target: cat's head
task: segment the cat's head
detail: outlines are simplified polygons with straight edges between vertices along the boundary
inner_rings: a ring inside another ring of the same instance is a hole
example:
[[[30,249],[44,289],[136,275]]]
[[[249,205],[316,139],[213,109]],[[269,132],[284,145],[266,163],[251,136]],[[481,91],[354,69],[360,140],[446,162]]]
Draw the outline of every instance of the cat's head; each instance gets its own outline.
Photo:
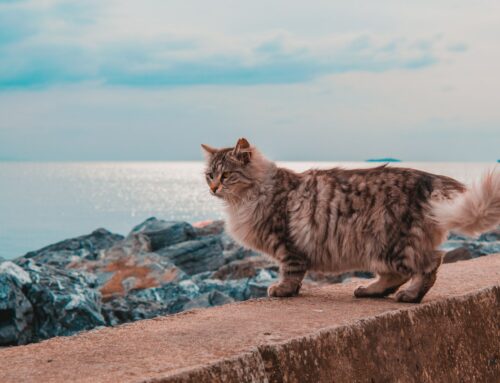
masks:
[[[240,138],[234,147],[218,149],[212,147],[204,144],[201,145],[206,157],[207,164],[205,172],[206,181],[213,195],[228,201],[232,201],[237,200],[243,196],[245,192],[257,183],[261,178],[264,166],[266,162],[257,150],[249,144],[245,138]]]

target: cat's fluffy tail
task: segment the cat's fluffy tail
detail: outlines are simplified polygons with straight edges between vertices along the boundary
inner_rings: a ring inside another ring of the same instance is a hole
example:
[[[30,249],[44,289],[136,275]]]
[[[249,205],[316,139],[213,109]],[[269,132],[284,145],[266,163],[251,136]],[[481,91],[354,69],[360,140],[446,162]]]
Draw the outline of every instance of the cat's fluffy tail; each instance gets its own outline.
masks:
[[[447,230],[455,231],[470,236],[475,236],[487,231],[495,228],[500,222],[500,171],[497,169],[486,173],[478,183],[471,185],[464,193],[458,194],[454,199],[443,201],[436,201],[431,203],[431,215],[436,222]]]

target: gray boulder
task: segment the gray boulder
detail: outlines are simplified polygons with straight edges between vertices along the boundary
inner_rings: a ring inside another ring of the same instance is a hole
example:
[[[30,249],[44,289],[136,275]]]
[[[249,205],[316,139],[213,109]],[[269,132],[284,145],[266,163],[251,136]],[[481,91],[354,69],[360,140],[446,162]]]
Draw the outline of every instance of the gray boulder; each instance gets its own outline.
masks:
[[[147,319],[163,315],[173,314],[190,309],[216,306],[235,301],[249,299],[245,292],[247,285],[247,280],[241,282],[231,281],[232,287],[219,281],[204,281],[198,284],[190,280],[185,280],[177,283],[168,283],[158,287],[132,291],[128,295],[115,297],[103,303],[102,311],[108,325],[116,325],[142,319]]]
[[[22,261],[20,265],[29,275],[32,282],[24,286],[25,295],[33,307],[34,317],[34,339],[45,339],[56,336],[71,335],[78,332],[91,329],[95,327],[105,325],[104,319],[101,313],[101,294],[95,289],[96,283],[96,278],[87,273],[63,270],[47,265],[36,264],[32,259]]]
[[[446,253],[443,258],[443,263],[453,263],[459,261],[472,259],[473,257],[470,251],[465,247],[460,247]]]
[[[224,249],[223,254],[225,261],[226,264],[230,263],[235,261],[242,260],[252,257],[260,256],[261,254],[258,253],[240,246],[236,246],[230,249]],[[223,245],[224,247],[224,243],[223,241]]]
[[[5,346],[17,345],[29,343],[32,339],[33,335],[33,308],[29,300],[24,294],[22,290],[22,283],[10,274],[0,272],[0,347]]]
[[[156,253],[167,258],[186,273],[192,275],[207,271],[215,271],[225,263],[225,259],[223,253],[223,246],[220,236],[214,235],[198,238],[200,239],[186,241],[181,243],[158,250]]]
[[[478,239],[479,241],[488,242],[500,242],[500,228],[486,233],[483,233]]]
[[[151,245],[151,251],[155,251],[159,249],[195,238],[196,234],[195,230],[189,223],[180,221],[169,221],[159,220],[154,217],[152,217],[134,227],[129,235],[142,234],[149,238]]]
[[[265,256],[259,255],[249,250],[242,249],[241,254],[249,254],[245,257],[234,260],[226,264],[213,273],[212,278],[224,280],[229,279],[251,278],[257,275],[261,269],[271,269],[277,272],[278,270],[278,264]]]
[[[39,263],[48,264],[61,268],[78,259],[82,259],[95,260],[102,251],[110,248],[125,237],[112,233],[104,229],[100,228],[87,235],[69,239],[53,244],[36,251],[29,252],[21,258],[32,259]]]
[[[149,288],[159,286],[164,283],[179,281],[188,277],[181,269],[177,267],[168,259],[150,251],[150,241],[143,233],[131,235],[111,248],[102,252],[99,258],[95,261],[83,260],[79,262],[73,262],[70,266],[74,269],[88,272],[97,277],[97,283],[104,300],[115,295],[125,295],[132,290]]]
[[[456,249],[463,248],[467,249],[473,258],[483,256],[500,252],[500,241],[460,241],[452,240],[444,243],[442,247],[445,251],[451,251]]]
[[[267,290],[270,285],[278,280],[278,273],[265,269],[261,269],[255,277],[251,278],[248,284],[248,296],[252,298],[263,297],[267,296]]]
[[[103,303],[102,312],[107,325],[112,326],[139,320],[152,318],[157,316],[170,314],[169,303],[165,302],[151,301],[131,294],[125,297],[119,296]],[[181,305],[189,301],[188,299],[185,299]]]
[[[5,261],[0,264],[0,275],[4,274],[9,275],[14,278],[17,282],[19,286],[24,286],[32,283],[30,276],[27,272],[16,264],[10,261]]]
[[[223,220],[215,220],[206,224],[196,227],[195,228],[195,232],[197,237],[205,236],[210,235],[218,235],[223,233],[225,224]]]
[[[457,233],[451,232],[448,236],[448,241],[465,241],[470,240],[470,238],[463,235]]]
[[[475,247],[474,255],[477,256],[481,256],[498,253],[500,252],[500,241],[495,241],[497,242],[481,242],[479,246]]]
[[[244,278],[236,280],[228,280],[224,281],[217,279],[206,279],[202,281],[196,282],[199,287],[200,293],[204,294],[213,292],[217,291],[232,298],[233,300],[237,301],[241,301],[246,300],[252,297],[248,287],[250,278]]]
[[[234,299],[223,293],[216,290],[211,292],[203,294],[191,300],[184,305],[183,310],[187,310],[197,308],[205,308],[217,306],[229,303],[234,302]]]
[[[220,236],[223,246],[224,250],[228,250],[243,249],[243,247],[234,240],[227,232],[223,232]]]
[[[189,280],[185,280],[177,283],[167,283],[161,286],[153,288],[132,291],[126,296],[115,297],[108,301],[104,302],[102,311],[108,325],[115,325],[132,321],[151,318],[162,315],[177,313],[184,310],[184,306],[194,299],[201,295],[199,288],[196,284]]]

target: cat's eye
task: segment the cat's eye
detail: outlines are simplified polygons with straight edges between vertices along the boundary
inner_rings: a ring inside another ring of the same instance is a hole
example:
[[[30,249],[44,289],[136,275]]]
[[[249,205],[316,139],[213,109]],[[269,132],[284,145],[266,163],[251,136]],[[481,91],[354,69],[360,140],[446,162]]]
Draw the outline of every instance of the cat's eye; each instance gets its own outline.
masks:
[[[215,175],[211,172],[207,173],[206,172],[206,176],[210,179],[213,179],[213,175]]]
[[[230,172],[223,172],[221,176],[221,181],[223,181],[225,179],[229,178],[231,174]]]

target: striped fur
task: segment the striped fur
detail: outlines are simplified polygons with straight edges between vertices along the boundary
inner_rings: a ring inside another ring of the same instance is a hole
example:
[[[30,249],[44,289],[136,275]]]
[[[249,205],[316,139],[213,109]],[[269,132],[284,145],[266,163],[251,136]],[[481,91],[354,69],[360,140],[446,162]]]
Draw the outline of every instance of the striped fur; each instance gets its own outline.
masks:
[[[407,287],[396,295],[397,300],[407,302],[419,302],[434,283],[442,255],[436,249],[446,237],[449,228],[437,221],[433,214],[436,204],[446,202],[467,194],[465,186],[453,179],[412,169],[384,166],[368,169],[347,170],[336,168],[325,170],[309,170],[300,174],[280,167],[265,158],[244,139],[240,139],[234,148],[216,149],[204,146],[207,157],[206,178],[213,194],[226,202],[227,227],[231,235],[243,245],[271,256],[280,263],[281,280],[269,288],[268,295],[280,297],[298,295],[302,280],[307,270],[317,270],[336,273],[354,270],[368,270],[378,274],[378,279],[370,285],[356,289],[356,297],[381,297],[394,292],[404,283],[411,280]]]

